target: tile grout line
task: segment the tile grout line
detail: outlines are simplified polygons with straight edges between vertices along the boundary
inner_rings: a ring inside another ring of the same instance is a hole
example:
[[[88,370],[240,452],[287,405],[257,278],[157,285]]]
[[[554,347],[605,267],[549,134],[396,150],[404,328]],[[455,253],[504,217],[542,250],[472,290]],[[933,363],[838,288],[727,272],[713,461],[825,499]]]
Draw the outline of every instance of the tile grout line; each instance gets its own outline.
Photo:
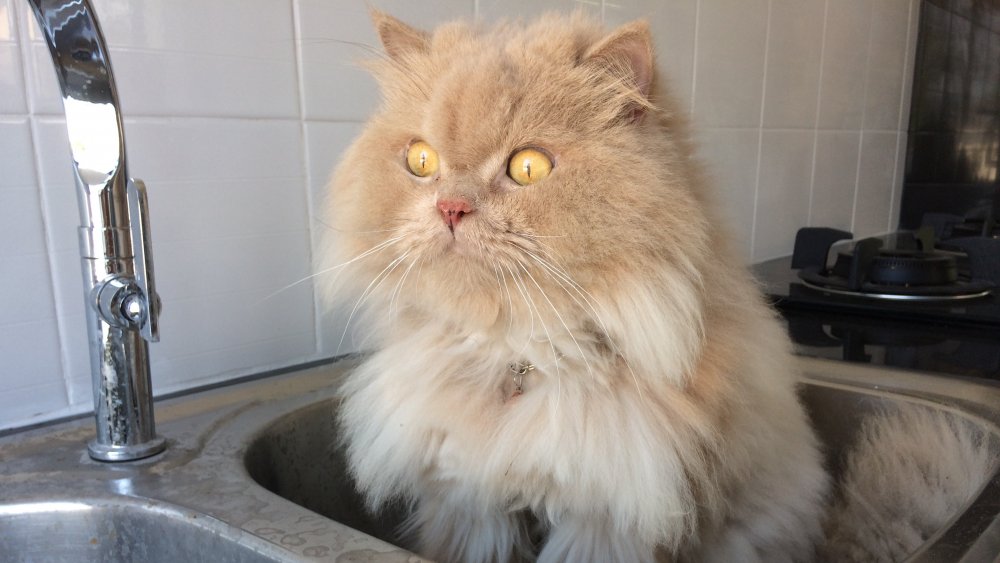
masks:
[[[695,6],[694,37],[693,36],[692,63],[690,101],[690,105],[688,114],[693,120],[695,109],[695,101],[697,78],[697,69],[700,22],[701,0],[697,0]]]
[[[712,126],[710,127],[700,127],[699,131],[737,132],[756,131],[758,126],[734,126],[730,127],[724,126]],[[814,127],[768,127],[767,130],[774,132],[812,132]],[[835,133],[848,133],[860,131],[858,128],[834,128],[836,127],[824,128],[820,127],[818,132]],[[899,132],[895,129],[866,129],[871,133],[894,133]]]
[[[200,387],[205,380],[213,380],[217,382],[224,382],[237,378],[256,375],[307,363],[314,361],[304,358],[294,358],[263,365],[244,366],[186,381],[175,381],[169,384],[163,389],[157,391],[156,397],[182,392],[193,387]],[[309,332],[296,332],[270,338],[251,341],[240,344],[174,356],[169,356],[157,362],[158,364],[169,363],[178,363],[190,361],[201,361],[212,355],[234,352],[267,344],[294,341],[301,337],[309,334]],[[235,376],[234,371],[243,373]]]
[[[302,145],[302,153],[300,161],[304,180],[303,187],[305,191],[306,205],[306,228],[309,234],[308,239],[308,254],[309,258],[308,269],[311,274],[316,246],[316,238],[312,218],[316,211],[312,191],[312,177],[310,164],[313,156],[310,150],[306,128],[305,107],[306,109],[305,90],[303,79],[305,70],[303,64],[301,18],[301,11],[300,0],[292,0],[292,22],[297,94],[299,134]],[[315,285],[310,281],[313,321],[313,357],[318,357],[322,348],[322,328],[321,323],[322,313]]]
[[[21,81],[22,101],[24,105],[24,114],[4,114],[0,115],[0,119],[12,115],[22,115],[27,118],[30,118],[30,108],[28,102],[27,84],[22,45],[23,41],[21,35],[19,22],[20,18],[19,13],[19,8],[12,6],[8,14],[8,21],[14,34],[11,40],[0,42],[0,45],[8,45],[17,50],[17,57],[20,61],[19,69]]]
[[[820,119],[822,104],[822,88],[824,73],[826,50],[826,44],[829,4],[829,0],[825,0],[824,5],[823,20],[823,29],[821,35],[820,53],[819,62],[819,69],[817,81],[817,90],[813,137],[813,145],[809,192],[807,219],[806,226],[812,226],[816,176],[816,169],[818,153],[818,141],[820,129]]]
[[[858,158],[856,168],[854,192],[852,201],[851,232],[856,234],[857,224],[857,210],[859,194],[861,190],[861,164],[864,152],[865,128],[867,113],[867,104],[869,81],[869,75],[871,60],[871,49],[873,34],[872,16],[874,11],[875,5],[873,1],[869,4],[868,20],[869,26],[867,37],[863,85],[861,123],[859,129]]]
[[[304,121],[327,123],[356,123],[358,119],[346,118],[332,118],[316,117],[304,119],[302,115],[288,116],[256,116],[234,115],[199,115],[189,114],[185,115],[171,114],[133,113],[122,119],[127,124],[134,122],[151,122],[224,121],[258,123],[296,123]],[[65,114],[61,113],[37,112],[30,112],[22,114],[0,114],[0,121],[9,118],[32,116],[44,121],[65,121]]]
[[[900,89],[896,141],[892,181],[891,185],[889,213],[886,219],[886,232],[893,231],[893,217],[896,212],[897,187],[901,198],[902,179],[898,177],[900,161],[900,145],[905,138],[908,144],[907,129],[903,126],[908,113],[904,113],[907,91],[912,89],[912,76],[908,84],[907,78],[911,52],[913,52],[913,58],[912,62],[915,68],[916,60],[915,45],[911,44],[914,25],[914,7],[917,0],[910,0],[908,8],[906,42],[906,48],[903,54],[903,69]],[[919,27],[919,20],[915,23]]]
[[[750,241],[751,245],[750,252],[750,261],[753,262],[756,250],[757,218],[759,206],[761,170],[763,148],[764,116],[766,100],[768,60],[769,55],[772,7],[772,0],[768,0],[765,34],[764,56],[762,73],[763,75],[761,91],[762,96],[760,104],[758,127],[758,139],[754,193]]]

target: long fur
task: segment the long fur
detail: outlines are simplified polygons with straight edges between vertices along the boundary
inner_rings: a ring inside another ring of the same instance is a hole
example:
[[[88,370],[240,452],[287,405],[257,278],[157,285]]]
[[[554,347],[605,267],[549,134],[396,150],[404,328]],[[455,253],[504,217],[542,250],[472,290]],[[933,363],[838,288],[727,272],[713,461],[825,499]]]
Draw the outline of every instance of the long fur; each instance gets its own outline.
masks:
[[[399,498],[413,503],[418,552],[440,561],[497,562],[536,558],[540,561],[802,561],[814,556],[828,484],[815,438],[796,395],[787,339],[727,242],[687,138],[686,125],[654,77],[649,85],[643,73],[652,69],[648,30],[639,22],[607,35],[585,17],[544,16],[530,26],[450,24],[425,34],[378,13],[376,23],[388,56],[371,64],[385,97],[382,106],[344,157],[331,186],[328,223],[334,225],[317,265],[331,302],[345,302],[353,323],[366,323],[375,352],[347,380],[341,412],[352,472],[373,509]],[[555,157],[552,175],[535,185],[518,187],[504,177],[508,155],[524,146],[541,146]],[[441,170],[431,179],[408,174],[402,154],[414,139],[426,141],[440,153]],[[475,208],[451,234],[435,208],[442,197],[465,197]],[[532,363],[520,396],[514,395],[510,363]]]
[[[843,454],[846,467],[825,524],[826,539],[820,551],[824,561],[869,563],[902,561],[947,524],[979,492],[1000,461],[1000,447],[996,437],[970,421],[945,410],[910,403],[897,409],[876,413],[863,420],[858,437],[852,447]]]

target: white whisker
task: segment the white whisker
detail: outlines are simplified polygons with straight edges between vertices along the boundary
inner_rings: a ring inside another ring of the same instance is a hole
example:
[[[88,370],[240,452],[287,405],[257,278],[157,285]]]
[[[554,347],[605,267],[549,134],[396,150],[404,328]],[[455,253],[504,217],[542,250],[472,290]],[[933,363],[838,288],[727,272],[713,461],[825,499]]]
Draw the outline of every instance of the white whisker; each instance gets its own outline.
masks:
[[[584,307],[584,303],[582,303],[573,296],[566,287],[559,283],[559,278],[572,288],[586,304],[585,308],[589,310],[594,320],[599,323],[602,332],[614,352],[625,364],[632,378],[641,402],[645,400],[643,392],[638,380],[638,377],[625,355],[613,338],[610,331],[596,307],[596,298],[566,273],[564,269],[558,267],[529,251],[523,251],[541,265],[553,275],[556,281],[579,306]]]
[[[411,271],[420,260],[420,257],[417,260],[410,263],[397,283],[390,297],[389,306],[389,316],[391,320],[394,315],[393,311],[394,305],[398,314],[398,300],[405,282]]]
[[[524,272],[538,289],[541,294],[576,346],[587,368],[589,374],[593,375],[593,370],[587,358],[587,354],[583,351],[582,347],[574,334],[567,324],[564,319],[540,285],[524,264],[519,261]]]
[[[567,238],[569,235],[543,235],[531,233],[521,232],[513,232],[512,230],[512,234],[531,239],[550,238]]]
[[[522,347],[518,352],[518,356],[523,355],[524,351],[534,339],[535,323],[534,324],[535,314],[529,302],[529,298],[526,292],[526,288],[523,284],[523,282],[514,272],[509,266],[505,266],[507,270],[511,275],[511,279],[522,298],[522,301],[528,310],[530,325],[528,338]]]
[[[514,308],[506,278],[501,267],[497,263],[496,267],[503,285],[503,289],[507,296],[508,308],[508,330],[507,328],[508,335],[510,334],[513,326]]]
[[[337,354],[339,354],[352,321],[359,308],[362,304],[370,295],[391,273],[410,253],[413,249],[407,249],[404,253],[391,262],[370,282],[357,301],[348,317],[347,323],[337,347]]]
[[[525,285],[525,290],[530,307],[534,309],[536,314],[538,315],[539,321],[545,333],[551,350],[554,363],[556,370],[557,390],[556,401],[556,410],[558,410],[558,405],[561,398],[561,367],[559,361],[560,355],[556,349],[552,335],[548,329],[543,317],[531,297],[527,287]],[[522,271],[529,275],[525,266],[520,260],[516,260]]]
[[[316,216],[310,216],[311,220],[331,231],[342,233],[357,234],[385,233],[388,232],[399,232],[403,229],[399,227],[386,229],[379,229],[356,231],[339,228],[332,225]]]
[[[503,314],[504,290],[504,282],[501,281],[501,273],[497,265],[496,261],[489,261],[490,265],[494,272],[494,276],[497,282],[499,297],[497,307],[498,305],[498,314]],[[512,318],[512,307],[509,307],[507,311],[508,323],[508,334],[510,333]]]
[[[280,288],[269,294],[252,304],[253,307],[271,299],[281,293],[315,278],[340,269],[348,265],[382,250],[404,238],[402,235],[397,237],[393,237],[382,242],[343,263],[321,270]]]

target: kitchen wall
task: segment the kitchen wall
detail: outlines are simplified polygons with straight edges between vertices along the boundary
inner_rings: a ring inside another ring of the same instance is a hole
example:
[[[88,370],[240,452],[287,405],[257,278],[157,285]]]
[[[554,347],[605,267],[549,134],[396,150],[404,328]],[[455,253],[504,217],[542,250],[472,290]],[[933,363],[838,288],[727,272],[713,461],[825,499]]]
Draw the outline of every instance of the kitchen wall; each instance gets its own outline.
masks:
[[[378,101],[374,82],[354,65],[376,41],[362,0],[93,0],[109,42],[124,112],[131,173],[146,180],[150,194],[155,262],[163,302],[162,341],[150,347],[157,394],[336,355],[345,315],[321,315],[308,280],[312,248],[324,225],[316,219],[330,168]],[[542,9],[583,9],[613,26],[641,16],[649,19],[656,38],[660,66],[693,118],[704,158],[715,179],[747,260],[757,261],[789,253],[796,228],[805,225],[830,225],[869,235],[891,230],[896,222],[918,4],[916,0],[458,0],[416,3],[400,0],[373,0],[373,4],[423,28],[454,17],[530,17]],[[24,0],[0,0],[0,387],[0,429],[87,411],[92,401],[75,227],[79,222],[59,92],[47,51]],[[358,347],[348,336],[341,353]]]

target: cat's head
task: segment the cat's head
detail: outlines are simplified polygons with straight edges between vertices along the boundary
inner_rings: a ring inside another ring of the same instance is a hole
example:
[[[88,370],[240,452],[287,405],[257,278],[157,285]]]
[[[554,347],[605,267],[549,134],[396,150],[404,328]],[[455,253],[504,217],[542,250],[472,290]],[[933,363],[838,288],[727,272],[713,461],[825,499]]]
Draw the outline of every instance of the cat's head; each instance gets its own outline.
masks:
[[[707,242],[704,216],[691,189],[692,173],[685,141],[656,86],[651,39],[645,22],[629,23],[607,34],[586,17],[548,15],[529,25],[506,23],[491,27],[460,23],[444,25],[432,33],[416,30],[382,13],[373,16],[386,56],[370,64],[383,92],[383,103],[335,170],[329,202],[332,246],[320,256],[320,280],[338,278],[354,291],[335,286],[353,304],[362,294],[378,315],[407,310],[481,328],[537,317],[549,326],[594,324],[594,307],[612,307],[622,291],[642,309],[641,293],[653,285],[673,293],[696,325],[698,262],[704,259]]]

